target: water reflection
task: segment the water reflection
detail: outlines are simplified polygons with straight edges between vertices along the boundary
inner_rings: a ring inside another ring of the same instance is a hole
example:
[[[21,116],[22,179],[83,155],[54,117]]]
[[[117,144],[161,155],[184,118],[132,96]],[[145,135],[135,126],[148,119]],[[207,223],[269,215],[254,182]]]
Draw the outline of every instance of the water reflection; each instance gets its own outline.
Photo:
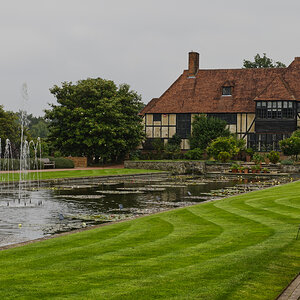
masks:
[[[77,182],[72,184],[46,187],[36,190],[27,191],[27,195],[24,200],[18,200],[16,195],[9,190],[1,190],[0,211],[0,246],[38,238],[55,233],[84,227],[93,224],[131,218],[168,209],[190,205],[203,201],[244,191],[245,183],[251,190],[274,184],[274,181],[270,180],[263,182],[259,179],[232,179],[221,177],[217,179],[210,179],[202,177],[191,177],[187,176],[175,177],[161,177],[157,176],[141,179],[136,179],[100,182],[94,181]]]

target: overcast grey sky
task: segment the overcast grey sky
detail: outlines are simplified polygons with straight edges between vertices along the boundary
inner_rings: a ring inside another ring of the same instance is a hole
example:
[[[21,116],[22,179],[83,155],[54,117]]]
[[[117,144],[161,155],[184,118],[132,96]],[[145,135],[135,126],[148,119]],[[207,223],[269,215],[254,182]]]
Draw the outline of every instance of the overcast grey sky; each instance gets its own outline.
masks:
[[[0,0],[0,35],[1,39],[0,72],[0,102],[6,110],[18,111],[21,106],[22,100],[20,89],[23,83],[27,82],[29,97],[27,111],[37,116],[42,115],[49,102],[56,102],[48,90],[55,84],[59,85],[64,81],[76,81],[82,79],[99,77],[114,80],[117,84],[127,83],[142,96],[143,102],[147,103],[154,97],[159,97],[182,72],[187,66],[187,54],[191,49],[200,53],[200,68],[240,68],[244,59],[253,59],[255,54],[266,52],[269,57],[283,62],[288,65],[295,56],[300,56],[300,41],[299,37],[300,17],[300,0],[273,1],[259,0],[212,0],[208,1],[194,0],[177,1],[173,0],[125,0],[53,0],[49,1],[39,0]]]

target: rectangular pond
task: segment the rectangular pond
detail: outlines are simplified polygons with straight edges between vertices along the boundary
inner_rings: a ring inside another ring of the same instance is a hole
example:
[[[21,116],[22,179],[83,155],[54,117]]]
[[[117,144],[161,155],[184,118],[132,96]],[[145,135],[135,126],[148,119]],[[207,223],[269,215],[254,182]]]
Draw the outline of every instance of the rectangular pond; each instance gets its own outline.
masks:
[[[69,231],[101,223],[135,218],[143,215],[150,214],[165,210],[192,205],[205,201],[209,201],[236,194],[259,189],[290,181],[290,178],[272,179],[251,178],[245,179],[238,177],[233,178],[221,176],[212,178],[204,177],[180,176],[156,175],[109,178],[105,180],[97,178],[59,181],[59,184],[49,183],[42,183],[39,188],[29,184],[19,198],[19,192],[17,188],[2,185],[0,191],[1,195],[0,206],[0,246],[12,244],[40,238],[61,232]]]

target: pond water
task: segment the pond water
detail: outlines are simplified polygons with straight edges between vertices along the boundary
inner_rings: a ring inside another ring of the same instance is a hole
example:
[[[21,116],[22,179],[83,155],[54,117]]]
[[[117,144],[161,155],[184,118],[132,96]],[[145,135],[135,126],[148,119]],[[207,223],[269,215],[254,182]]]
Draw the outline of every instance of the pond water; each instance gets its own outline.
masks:
[[[41,186],[38,190],[33,188],[25,192],[19,201],[18,191],[11,188],[2,187],[0,191],[1,195],[0,206],[0,246],[12,244],[39,238],[57,233],[101,223],[133,218],[143,215],[178,207],[182,207],[230,195],[277,184],[274,180],[248,179],[232,179],[224,177],[213,178],[182,176],[173,177],[156,175],[150,176],[112,179],[104,181],[96,179],[73,181],[58,185]]]

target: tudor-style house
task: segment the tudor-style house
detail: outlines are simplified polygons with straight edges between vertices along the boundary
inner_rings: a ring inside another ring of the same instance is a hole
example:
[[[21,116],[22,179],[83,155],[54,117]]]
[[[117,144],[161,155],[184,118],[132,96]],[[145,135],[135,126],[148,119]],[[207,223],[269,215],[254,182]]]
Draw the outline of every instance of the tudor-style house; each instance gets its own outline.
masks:
[[[147,138],[143,149],[150,149],[152,138],[161,138],[165,142],[176,133],[182,138],[182,150],[189,150],[188,138],[191,133],[191,126],[194,115],[201,114],[222,119],[226,121],[232,133],[236,133],[238,137],[246,139],[247,145],[257,151],[279,150],[278,142],[287,137],[300,126],[300,57],[296,57],[292,63],[286,68],[227,69],[199,69],[199,54],[195,52],[189,52],[188,70],[184,70],[177,80],[167,89],[161,97],[152,99],[141,112]]]

